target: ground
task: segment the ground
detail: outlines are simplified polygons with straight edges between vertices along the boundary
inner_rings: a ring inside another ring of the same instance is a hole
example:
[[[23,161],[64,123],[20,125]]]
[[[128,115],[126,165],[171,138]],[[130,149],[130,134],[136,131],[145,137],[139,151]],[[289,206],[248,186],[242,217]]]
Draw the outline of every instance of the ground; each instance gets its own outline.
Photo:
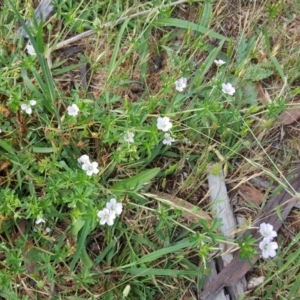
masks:
[[[211,201],[207,178],[211,168],[218,166],[224,177],[234,215],[245,222],[237,231],[250,230],[279,187],[295,195],[298,190],[289,190],[291,172],[298,165],[300,104],[299,75],[300,5],[295,1],[241,1],[177,1],[120,0],[90,1],[67,0],[62,3],[53,0],[54,12],[41,25],[31,27],[29,40],[21,37],[17,30],[23,21],[31,18],[38,1],[4,1],[0,6],[0,65],[0,156],[0,298],[9,299],[199,299],[206,277],[210,273],[209,262],[220,255],[220,242],[229,243],[219,230],[222,220],[216,218]],[[240,299],[299,299],[299,211],[296,205],[283,222],[276,240],[279,246],[276,257],[268,260],[259,259],[246,275],[246,280],[264,275],[264,281],[253,290],[246,291]],[[113,226],[99,223],[98,212],[104,209],[112,197],[122,204],[123,212],[115,217]],[[258,242],[236,235],[233,245],[246,252],[246,259],[260,256],[254,251]],[[96,173],[89,176],[77,159],[85,154],[98,165]],[[157,125],[159,117],[168,117],[173,126],[167,131],[161,131]],[[182,77],[187,78],[187,86],[181,91],[176,90],[175,81]],[[233,96],[222,92],[222,83],[231,83],[235,90]],[[37,102],[29,115],[22,107],[33,99]],[[73,104],[77,104],[80,113],[70,116],[67,108]],[[164,143],[166,133],[176,140],[169,145]],[[26,49],[28,43],[33,45],[36,55],[30,55]],[[147,11],[131,18],[126,18],[116,25],[117,19]],[[84,38],[77,36],[89,30],[93,32]],[[214,62],[219,58],[226,63],[220,67]],[[78,37],[76,42],[68,42],[71,37]],[[133,140],[127,141],[130,133]]]

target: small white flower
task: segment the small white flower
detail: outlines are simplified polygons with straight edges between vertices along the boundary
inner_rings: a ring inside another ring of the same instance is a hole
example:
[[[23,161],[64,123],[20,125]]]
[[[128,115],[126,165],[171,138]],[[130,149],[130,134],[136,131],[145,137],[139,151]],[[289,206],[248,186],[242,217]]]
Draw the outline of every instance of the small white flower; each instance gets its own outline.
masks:
[[[167,145],[171,145],[175,140],[173,137],[171,137],[169,133],[165,133],[164,136],[163,144]]]
[[[27,113],[27,114],[31,114],[32,113],[32,109],[31,106],[24,103],[22,104],[21,105],[21,109]]]
[[[169,117],[159,117],[157,120],[157,127],[159,130],[166,131],[170,130],[172,127],[172,123],[170,121]]]
[[[116,213],[114,214],[116,215],[120,215],[122,213],[123,207],[122,203],[118,203],[116,199],[114,198],[113,198],[109,200],[111,201],[106,203],[106,208],[110,210],[110,212]]]
[[[260,225],[260,229],[259,231],[260,233],[264,238],[269,240],[269,241],[273,240],[273,238],[277,236],[277,235],[276,231],[273,230],[273,226],[271,224],[265,223],[261,223]]]
[[[262,251],[262,255],[264,259],[266,259],[270,257],[275,257],[276,255],[276,250],[278,247],[278,246],[277,242],[273,242],[268,239],[264,238],[263,241],[260,242],[259,247]]]
[[[0,129],[0,133],[2,133],[2,129]]]
[[[31,100],[30,99],[29,104],[23,103],[21,105],[21,109],[27,113],[27,114],[31,114],[32,113],[32,109],[31,106],[33,106],[37,103],[36,102],[35,100]]]
[[[181,78],[175,81],[175,86],[177,91],[182,92],[183,92],[184,88],[185,89],[187,85],[187,78],[183,77],[181,77]]]
[[[218,60],[214,60],[214,62],[218,67],[223,65],[227,63],[226,62],[220,59]]]
[[[223,83],[222,86],[222,92],[228,94],[232,96],[233,94],[234,96],[235,91],[236,91],[234,87],[233,87],[231,83]]]
[[[127,132],[123,135],[125,136],[123,137],[125,142],[132,143],[134,143],[134,133],[132,132]]]
[[[89,156],[85,154],[86,155],[83,155],[77,159],[78,163],[83,164],[91,162],[90,161]]]
[[[36,225],[39,225],[41,223],[45,223],[46,221],[42,218],[37,218],[35,222]]]
[[[93,174],[97,174],[99,171],[98,167],[98,163],[96,162],[92,162],[92,163],[88,161],[89,162],[87,162],[82,165],[82,169],[85,171],[88,176],[92,176]]]
[[[47,233],[50,233],[52,231],[51,228],[47,227],[45,228],[47,229],[45,229]]]
[[[128,283],[128,286],[127,284],[123,291],[123,296],[125,299],[128,295],[130,291],[131,287]]]
[[[28,54],[32,56],[35,56],[36,54],[34,47],[29,43],[26,47],[27,51]]]
[[[77,116],[79,112],[79,109],[77,105],[76,104],[72,104],[72,105],[67,107],[67,111],[70,116]]]
[[[100,219],[100,224],[103,225],[107,223],[107,225],[112,226],[114,222],[115,218],[115,213],[106,208],[102,209],[104,210],[98,212],[98,214],[97,214]]]

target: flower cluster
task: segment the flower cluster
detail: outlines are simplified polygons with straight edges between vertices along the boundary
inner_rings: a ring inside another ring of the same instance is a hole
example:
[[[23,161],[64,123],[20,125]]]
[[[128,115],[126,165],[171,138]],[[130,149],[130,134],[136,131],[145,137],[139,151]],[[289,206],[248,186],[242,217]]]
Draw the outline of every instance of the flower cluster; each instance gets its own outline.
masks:
[[[123,207],[122,203],[118,203],[116,199],[115,198],[111,198],[110,201],[106,203],[106,207],[102,210],[98,212],[97,216],[99,217],[101,226],[102,225],[107,224],[107,225],[112,226],[117,215],[119,215],[122,213]]]
[[[278,246],[277,242],[272,242],[273,238],[277,236],[277,235],[276,231],[273,230],[273,226],[271,224],[265,223],[261,223],[259,233],[263,236],[263,240],[260,242],[259,247],[261,249],[263,258],[266,259],[270,257],[275,257],[276,255],[276,250],[278,247]]]
[[[168,131],[172,128],[172,124],[170,121],[169,117],[159,117],[157,120],[157,127],[160,131],[161,130],[165,132]],[[171,145],[175,140],[169,133],[165,133],[164,136],[163,144],[167,145]]]
[[[97,174],[99,171],[98,167],[98,163],[96,162],[90,162],[89,156],[87,155],[83,155],[77,159],[78,163],[82,166],[80,167],[85,171],[88,176],[92,176],[93,174]]]
[[[34,100],[30,100],[28,104],[24,103],[21,104],[21,109],[27,113],[27,114],[31,114],[32,112],[32,105],[33,107],[36,103],[36,101]]]

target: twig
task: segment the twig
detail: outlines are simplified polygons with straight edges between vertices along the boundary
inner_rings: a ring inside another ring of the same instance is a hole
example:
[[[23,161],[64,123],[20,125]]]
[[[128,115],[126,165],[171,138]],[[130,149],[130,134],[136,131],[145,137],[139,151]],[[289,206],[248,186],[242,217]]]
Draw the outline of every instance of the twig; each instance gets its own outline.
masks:
[[[179,1],[158,7],[129,15],[129,16],[122,17],[112,22],[107,22],[100,27],[104,28],[113,27],[118,25],[122,23],[126,20],[128,19],[132,19],[136,18],[140,16],[149,15],[149,16],[153,14],[158,12],[161,9],[174,6],[185,3],[191,1],[189,0],[179,0]],[[70,44],[80,40],[88,37],[97,32],[97,30],[95,29],[91,29],[61,42],[60,42],[54,46],[50,51],[54,51],[62,48]],[[198,2],[202,0],[197,0],[194,2]]]

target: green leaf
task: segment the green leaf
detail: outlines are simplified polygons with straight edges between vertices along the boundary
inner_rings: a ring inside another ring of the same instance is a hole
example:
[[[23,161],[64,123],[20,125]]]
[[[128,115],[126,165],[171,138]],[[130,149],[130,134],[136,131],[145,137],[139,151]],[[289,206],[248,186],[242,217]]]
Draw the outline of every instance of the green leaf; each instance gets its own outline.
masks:
[[[194,245],[194,242],[190,241],[191,240],[186,239],[172,246],[166,248],[160,249],[156,251],[150,253],[144,256],[137,261],[136,264],[141,264],[149,262],[152,262],[159,258],[160,258],[168,254],[172,253],[174,254],[175,252],[185,248],[190,247]]]
[[[109,252],[116,244],[116,240],[111,241],[107,246],[106,246],[104,250],[102,250],[100,255],[95,259],[95,265],[98,265],[104,258]]]
[[[124,179],[120,181],[113,185],[111,189],[113,193],[116,193],[129,191],[133,191],[135,192],[141,189],[143,186],[145,184],[155,177],[160,171],[160,168],[155,168],[153,169],[147,170],[140,173],[130,178]]]
[[[204,3],[204,5],[203,10],[200,22],[200,25],[204,27],[204,28],[208,28],[209,25],[212,17],[212,4],[208,1]]]
[[[56,76],[59,75],[64,74],[77,68],[83,65],[83,63],[78,63],[80,64],[76,64],[70,65],[66,67],[59,69],[54,70],[52,73],[52,75]]]
[[[109,64],[108,71],[107,79],[109,79],[119,63],[121,63],[120,59],[117,63],[117,56],[119,52],[120,44],[125,30],[130,20],[131,19],[126,19],[128,20],[125,20],[121,27],[119,31],[119,34],[115,43],[115,44],[112,56]]]
[[[15,155],[15,151],[9,144],[4,141],[5,140],[0,139],[0,147],[1,147],[9,153],[13,155]]]
[[[74,221],[72,223],[71,231],[74,237],[77,237],[78,234],[80,230],[81,230],[85,223],[85,220],[81,217],[79,217]]]
[[[154,27],[155,26],[171,26],[185,29],[189,30],[193,30],[201,33],[210,37],[218,39],[224,41],[229,41],[229,38],[228,38],[217,33],[209,29],[197,24],[184,20],[173,18],[166,18],[164,19],[159,19],[153,22]]]
[[[275,73],[270,69],[266,69],[268,68],[264,67],[264,64],[257,64],[255,65],[251,65],[245,69],[245,73],[243,74],[243,78],[244,80],[248,80],[253,82],[260,81],[269,77]]]
[[[90,268],[92,264],[89,262],[91,262],[89,258],[87,258],[88,256],[86,252],[85,246],[87,237],[90,232],[91,228],[91,224],[90,220],[85,220],[85,222],[82,229],[80,233],[80,236],[78,240],[76,252],[75,252],[72,260],[70,264],[70,270],[73,271],[76,264],[81,257],[83,257],[83,261],[82,261],[85,265],[86,267]]]
[[[255,84],[251,83],[248,83],[243,89],[243,90],[245,97],[245,101],[249,104],[254,105],[258,103],[257,96],[258,98],[258,92],[256,88]]]
[[[166,269],[145,268],[144,268],[130,268],[123,270],[126,271],[128,273],[139,276],[170,276],[174,277],[179,276],[195,276],[199,275],[199,270],[193,271],[182,270]]]
[[[55,150],[51,147],[34,147],[33,145],[32,150],[35,153],[53,153],[54,151]]]

